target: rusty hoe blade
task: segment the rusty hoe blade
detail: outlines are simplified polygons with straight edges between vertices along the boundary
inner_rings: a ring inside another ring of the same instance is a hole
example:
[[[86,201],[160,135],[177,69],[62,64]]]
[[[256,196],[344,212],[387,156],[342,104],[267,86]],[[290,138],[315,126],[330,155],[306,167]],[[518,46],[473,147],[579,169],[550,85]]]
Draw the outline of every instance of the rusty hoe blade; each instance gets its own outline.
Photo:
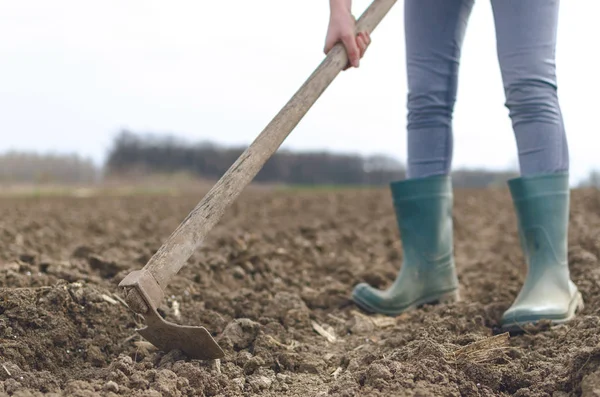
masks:
[[[164,293],[150,272],[142,270],[132,272],[121,281],[120,286],[135,289],[143,298],[148,309],[143,314],[147,327],[137,330],[145,339],[161,350],[167,352],[174,349],[180,350],[192,359],[216,359],[224,357],[224,352],[205,328],[200,326],[183,326],[166,321],[159,315],[153,302],[161,302]]]
[[[170,282],[223,215],[226,209],[239,195],[283,142],[325,90],[348,63],[347,53],[343,45],[338,43],[283,108],[190,213],[145,266],[142,270],[131,272],[118,286],[125,288],[125,299],[131,309],[144,316],[147,324],[145,328],[138,330],[141,335],[158,348],[164,351],[179,349],[191,358],[200,359],[214,359],[223,357],[224,353],[206,329],[202,327],[182,326],[165,321],[158,313],[156,309],[164,297],[164,291]],[[357,21],[357,31],[372,33],[397,0],[374,0]]]
[[[149,315],[145,316],[147,327],[137,330],[142,336],[155,346],[166,352],[175,349],[181,350],[190,358],[205,360],[212,359],[216,359],[224,357],[224,352],[205,328],[200,326],[184,326],[165,321],[155,310],[151,310]]]

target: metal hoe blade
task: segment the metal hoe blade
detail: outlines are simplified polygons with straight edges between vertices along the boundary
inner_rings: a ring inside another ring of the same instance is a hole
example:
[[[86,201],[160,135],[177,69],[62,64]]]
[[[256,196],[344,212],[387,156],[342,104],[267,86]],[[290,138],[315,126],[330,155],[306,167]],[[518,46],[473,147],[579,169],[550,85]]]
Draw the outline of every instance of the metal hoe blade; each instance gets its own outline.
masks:
[[[205,328],[200,326],[187,326],[179,325],[166,321],[152,308],[145,317],[147,327],[137,330],[144,338],[161,350],[167,352],[174,349],[180,350],[186,354],[190,358],[203,360],[216,359],[224,357],[224,352]]]
[[[143,313],[147,326],[136,331],[160,350],[167,352],[176,348],[191,358],[204,360],[224,358],[224,352],[205,328],[200,326],[185,326],[172,323],[163,319],[157,311],[155,302],[161,302],[164,292],[151,273],[142,269],[132,272],[121,281],[120,286],[135,289],[146,303],[147,310]]]

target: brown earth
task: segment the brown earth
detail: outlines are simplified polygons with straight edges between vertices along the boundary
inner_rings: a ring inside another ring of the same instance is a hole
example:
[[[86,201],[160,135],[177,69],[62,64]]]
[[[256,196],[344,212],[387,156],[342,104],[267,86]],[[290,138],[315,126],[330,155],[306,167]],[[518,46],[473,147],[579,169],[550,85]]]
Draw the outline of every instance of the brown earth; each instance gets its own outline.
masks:
[[[208,362],[189,360],[179,352],[158,352],[134,332],[143,322],[123,304],[116,284],[130,271],[141,268],[201,197],[197,194],[180,197],[117,197],[0,199],[0,395],[139,396],[235,396],[239,395],[296,396],[496,396],[600,396],[600,193],[586,190],[573,192],[569,255],[573,278],[583,292],[586,310],[568,325],[551,328],[541,326],[510,338],[505,348],[493,349],[498,321],[517,293],[525,273],[517,238],[515,218],[507,190],[457,191],[455,198],[455,243],[463,300],[454,304],[422,308],[395,318],[367,316],[347,300],[353,285],[363,280],[382,287],[391,283],[403,258],[388,190],[323,192],[247,191],[233,206],[173,282],[159,312],[173,322],[207,326],[226,351],[226,359]],[[315,324],[335,335],[329,340],[315,329]]]

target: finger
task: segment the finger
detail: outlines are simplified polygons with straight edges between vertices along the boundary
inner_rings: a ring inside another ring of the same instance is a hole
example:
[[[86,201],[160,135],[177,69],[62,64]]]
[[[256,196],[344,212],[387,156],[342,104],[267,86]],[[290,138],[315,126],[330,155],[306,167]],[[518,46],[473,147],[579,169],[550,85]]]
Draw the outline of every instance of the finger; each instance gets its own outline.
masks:
[[[371,43],[371,40],[369,34],[366,32],[361,32],[361,35],[364,41],[367,46]]]
[[[371,41],[370,37],[368,33],[369,32],[360,32],[359,35],[362,39],[364,43],[365,43],[367,47],[370,45]]]
[[[353,35],[343,35],[341,39],[346,49],[348,57],[350,64],[354,67],[359,67],[360,58],[359,49],[357,44],[356,39]]]
[[[361,59],[363,57],[367,47],[366,41],[362,35],[359,35],[357,39],[357,44],[359,48],[360,51],[360,55]]]

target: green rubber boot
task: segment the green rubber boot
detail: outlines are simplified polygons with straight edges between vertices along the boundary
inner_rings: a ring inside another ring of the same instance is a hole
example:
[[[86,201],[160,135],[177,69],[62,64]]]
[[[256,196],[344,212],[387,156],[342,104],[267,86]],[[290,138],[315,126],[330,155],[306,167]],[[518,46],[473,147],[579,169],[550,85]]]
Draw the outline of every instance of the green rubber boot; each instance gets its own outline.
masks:
[[[395,182],[390,186],[403,246],[403,264],[393,284],[386,290],[378,290],[364,283],[359,284],[353,289],[352,300],[365,311],[390,315],[397,315],[407,310],[426,304],[454,301],[458,299],[458,281],[454,263],[452,209],[453,201],[451,180],[449,176],[436,176]]]
[[[524,325],[535,323],[541,320],[549,320],[554,324],[566,322],[573,318],[578,310],[584,308],[581,294],[571,280],[567,259],[568,252],[567,245],[570,195],[568,174],[562,173],[512,179],[508,182],[517,216],[521,246],[525,257],[528,269],[524,284],[513,304],[502,316],[502,327],[504,331],[520,331]]]

